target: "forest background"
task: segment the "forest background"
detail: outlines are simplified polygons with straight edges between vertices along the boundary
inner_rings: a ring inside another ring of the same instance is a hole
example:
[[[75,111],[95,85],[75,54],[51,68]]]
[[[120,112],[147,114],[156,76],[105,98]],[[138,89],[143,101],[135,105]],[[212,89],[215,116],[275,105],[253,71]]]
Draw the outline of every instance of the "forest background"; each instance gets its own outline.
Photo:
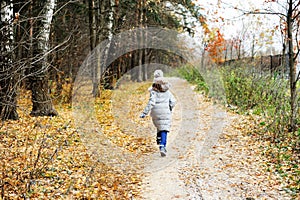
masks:
[[[42,176],[56,155],[58,148],[48,153],[42,153],[45,148],[45,133],[38,141],[36,136],[30,135],[30,127],[45,127],[36,119],[50,119],[43,116],[55,117],[71,107],[73,87],[78,71],[88,55],[100,44],[104,47],[104,53],[101,59],[102,65],[106,66],[100,74],[96,69],[92,72],[94,78],[92,94],[96,98],[104,98],[106,92],[117,87],[118,80],[125,76],[135,83],[150,80],[153,72],[146,64],[157,63],[168,66],[190,82],[197,85],[197,89],[212,99],[218,99],[209,87],[200,71],[175,52],[151,48],[133,48],[110,63],[106,63],[108,57],[122,47],[113,37],[125,31],[155,27],[177,31],[177,35],[170,35],[169,42],[188,52],[197,48],[199,52],[199,66],[212,71],[216,69],[221,72],[226,95],[226,104],[230,110],[245,115],[259,116],[254,130],[249,128],[249,134],[254,134],[258,140],[269,141],[269,147],[262,147],[262,153],[270,159],[269,165],[287,182],[287,190],[294,194],[299,194],[300,176],[299,164],[300,146],[299,109],[299,73],[296,68],[300,50],[299,32],[300,6],[298,1],[277,1],[267,0],[258,8],[253,6],[246,10],[219,0],[208,8],[202,5],[201,1],[179,0],[170,1],[150,0],[113,0],[37,1],[25,1],[3,0],[1,4],[1,16],[0,36],[1,40],[0,69],[0,113],[2,125],[0,134],[1,138],[1,160],[6,160],[2,166],[1,191],[2,199],[8,195],[32,195],[34,180]],[[251,18],[250,22],[242,23],[242,27],[231,37],[225,36],[222,27],[230,22],[217,11],[226,6],[240,13],[243,19]],[[279,20],[272,26],[264,27],[264,20],[263,16],[273,16]],[[193,36],[197,47],[179,40],[181,35]],[[8,149],[23,146],[28,154],[21,160],[20,152]],[[275,52],[271,47],[275,37],[282,47]],[[141,36],[133,31],[132,38],[144,42],[148,36]],[[70,121],[61,121],[60,131],[67,129]],[[22,104],[31,109],[30,114],[20,110]],[[27,135],[18,144],[14,143],[25,131]],[[19,164],[29,162],[28,166],[14,167],[17,158]],[[13,132],[11,125],[24,127]],[[30,145],[39,146],[28,151]]]

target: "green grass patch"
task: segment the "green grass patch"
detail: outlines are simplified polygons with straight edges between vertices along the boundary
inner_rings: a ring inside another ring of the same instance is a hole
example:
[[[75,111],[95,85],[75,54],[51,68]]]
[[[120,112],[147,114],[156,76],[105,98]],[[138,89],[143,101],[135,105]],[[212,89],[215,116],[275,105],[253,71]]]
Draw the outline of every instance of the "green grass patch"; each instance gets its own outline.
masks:
[[[207,95],[208,95],[209,91],[209,88],[207,84],[204,80],[204,79],[199,70],[192,66],[188,65],[178,68],[178,73],[182,78],[186,80],[192,84],[196,85],[196,90],[202,92]]]

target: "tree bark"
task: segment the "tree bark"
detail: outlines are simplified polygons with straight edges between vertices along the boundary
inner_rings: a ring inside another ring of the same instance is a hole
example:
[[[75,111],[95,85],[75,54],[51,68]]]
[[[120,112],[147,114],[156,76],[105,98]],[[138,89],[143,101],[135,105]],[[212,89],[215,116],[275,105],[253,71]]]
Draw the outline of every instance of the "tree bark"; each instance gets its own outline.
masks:
[[[288,2],[288,8],[287,19],[287,23],[288,39],[287,37],[288,43],[288,54],[290,77],[290,95],[291,93],[290,102],[291,111],[290,122],[290,131],[292,131],[292,132],[296,130],[296,72],[294,56],[293,37],[292,29],[293,25],[292,19],[293,15],[293,2],[294,1],[290,0]]]
[[[96,45],[97,34],[96,15],[96,9],[95,0],[90,0],[88,1],[89,7],[89,21],[90,39],[90,50],[93,51],[97,44]],[[96,64],[92,64],[92,74],[93,90],[92,92],[94,97],[100,96],[98,95],[100,94],[99,92],[98,85],[99,87],[98,78],[98,69],[97,71],[98,66]],[[94,55],[97,56],[99,55]]]
[[[98,0],[99,8],[99,16],[98,37],[98,43],[102,43],[101,48],[101,53],[98,59],[99,63],[98,65],[98,69],[100,69],[100,80],[103,81],[105,88],[111,88],[112,86],[112,73],[113,69],[109,69],[108,66],[112,63],[108,63],[108,62],[112,48],[113,48],[111,42],[114,32],[114,28],[115,6],[115,0]]]
[[[138,69],[137,80],[138,82],[142,82],[143,80],[143,71],[142,67],[143,63],[142,64],[143,52],[143,48],[142,50],[143,42],[143,33],[144,32],[140,31],[140,34],[135,37],[137,37],[138,49]],[[143,27],[142,14],[143,16],[142,9],[142,0],[138,0],[137,8],[137,12],[136,27],[142,29]]]
[[[56,0],[48,0],[44,3],[36,1],[33,2],[33,13],[39,13],[41,6],[43,9],[42,16],[38,16],[38,14],[35,16],[37,21],[34,25],[33,30],[33,35],[35,36],[33,39],[33,57],[31,65],[30,75],[29,79],[30,83],[30,88],[32,92],[32,107],[31,116],[54,116],[58,115],[57,111],[55,110],[51,99],[49,95],[48,76],[49,62],[48,64],[49,43],[50,31],[53,14],[56,4]]]
[[[13,51],[13,39],[14,41],[13,32],[13,19],[14,21],[13,12],[13,5],[12,0],[6,0],[1,2],[1,8],[0,17],[1,21],[0,30],[0,44],[1,42],[0,50],[1,48],[0,57],[0,68],[1,72],[0,77],[0,116],[2,120],[6,120],[11,119],[15,120],[19,118],[17,111],[17,90],[19,85],[18,80],[19,73],[16,67],[13,63],[14,54]]]

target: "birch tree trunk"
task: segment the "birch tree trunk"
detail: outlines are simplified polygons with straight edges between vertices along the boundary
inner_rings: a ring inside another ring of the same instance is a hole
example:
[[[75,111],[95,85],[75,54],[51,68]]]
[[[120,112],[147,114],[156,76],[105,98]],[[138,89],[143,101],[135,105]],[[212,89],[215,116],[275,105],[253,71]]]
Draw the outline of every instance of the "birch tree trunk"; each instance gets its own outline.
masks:
[[[34,16],[36,20],[33,26],[33,57],[31,65],[31,73],[29,78],[32,94],[32,103],[33,105],[31,113],[32,116],[53,116],[58,115],[57,111],[55,110],[51,99],[49,95],[48,76],[49,63],[48,62],[49,46],[49,42],[51,23],[53,16],[54,10],[56,6],[56,0],[48,0],[44,3],[41,1],[34,0],[33,3],[33,13],[38,13]],[[41,17],[39,14],[40,8],[42,8]]]
[[[1,69],[0,78],[0,116],[2,120],[12,119],[14,120],[18,119],[18,116],[16,108],[17,104],[17,100],[18,78],[18,71],[13,63],[14,54],[13,51],[13,43],[14,39],[13,34],[13,19],[14,21],[13,12],[13,0],[5,0],[1,2],[1,6],[0,17],[1,21],[0,30],[0,44],[1,42],[0,51],[1,49],[0,56],[0,71]]]
[[[115,0],[109,0],[108,9],[107,7],[108,13],[108,18],[107,29],[108,41],[105,53],[105,62],[107,67],[108,67],[110,63],[107,63],[108,57],[113,55],[115,48],[114,50],[115,46],[116,45],[112,44],[112,39],[114,32],[113,28],[116,26],[114,26],[115,8]],[[115,71],[114,68],[116,68],[112,65],[110,66],[113,68],[107,69],[110,71],[109,76],[108,84],[108,88],[113,88],[114,80],[114,75]]]
[[[99,19],[98,17],[99,24],[97,33],[98,37],[98,43],[104,42],[102,44],[101,51],[104,53],[101,53],[101,57],[98,58],[98,69],[100,69],[100,76],[101,74],[100,80],[104,81],[104,84],[106,88],[111,88],[112,77],[113,69],[111,69],[107,68],[110,63],[107,63],[108,60],[111,52],[112,52],[113,48],[111,43],[114,31],[114,27],[115,7],[115,0],[98,0],[99,14]]]

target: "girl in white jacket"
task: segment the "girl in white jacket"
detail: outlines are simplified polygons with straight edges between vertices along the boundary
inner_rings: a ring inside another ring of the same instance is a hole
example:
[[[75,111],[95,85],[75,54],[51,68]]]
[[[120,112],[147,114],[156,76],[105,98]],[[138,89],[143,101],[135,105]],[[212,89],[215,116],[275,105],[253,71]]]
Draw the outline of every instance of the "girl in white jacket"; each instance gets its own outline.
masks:
[[[149,91],[150,93],[150,97],[147,105],[144,110],[140,116],[142,118],[143,118],[151,111],[150,115],[152,118],[153,123],[157,129],[157,142],[159,146],[160,150],[161,156],[166,156],[167,133],[170,131],[172,119],[172,111],[175,105],[176,101],[173,95],[169,90],[169,83],[165,81],[161,78],[159,78],[153,83],[152,87]]]

